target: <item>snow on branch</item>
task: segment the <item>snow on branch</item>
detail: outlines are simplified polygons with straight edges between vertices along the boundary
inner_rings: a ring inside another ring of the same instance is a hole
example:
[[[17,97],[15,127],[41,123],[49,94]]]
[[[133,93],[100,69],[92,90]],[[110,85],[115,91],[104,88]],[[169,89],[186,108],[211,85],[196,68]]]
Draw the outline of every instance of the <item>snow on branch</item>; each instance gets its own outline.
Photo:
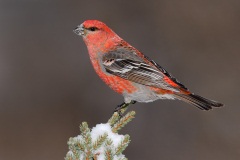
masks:
[[[66,155],[65,160],[128,160],[122,153],[126,148],[130,142],[130,135],[121,135],[117,132],[135,117],[135,111],[131,111],[121,118],[117,112],[114,113],[107,123],[102,124],[98,124],[91,129],[88,126],[87,122],[83,122],[80,127],[81,134],[75,137],[69,139],[68,143],[69,149],[68,153]],[[122,112],[125,112],[125,108]]]

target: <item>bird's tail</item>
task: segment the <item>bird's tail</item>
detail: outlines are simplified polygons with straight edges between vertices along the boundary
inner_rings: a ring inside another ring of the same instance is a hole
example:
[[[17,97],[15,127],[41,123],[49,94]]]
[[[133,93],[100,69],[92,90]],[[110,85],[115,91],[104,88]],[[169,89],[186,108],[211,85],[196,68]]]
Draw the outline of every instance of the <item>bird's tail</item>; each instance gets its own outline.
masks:
[[[219,107],[223,106],[223,104],[215,101],[204,98],[198,95],[196,95],[192,93],[190,94],[175,94],[175,97],[180,100],[184,101],[193,105],[199,108],[200,109],[205,110],[209,110],[213,108],[211,107]]]

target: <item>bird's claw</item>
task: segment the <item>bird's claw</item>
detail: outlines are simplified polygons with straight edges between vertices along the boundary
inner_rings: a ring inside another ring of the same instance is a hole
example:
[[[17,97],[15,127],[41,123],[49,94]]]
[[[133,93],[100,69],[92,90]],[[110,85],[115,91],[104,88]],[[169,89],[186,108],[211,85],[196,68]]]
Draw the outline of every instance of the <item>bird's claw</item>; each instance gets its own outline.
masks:
[[[126,108],[131,104],[135,104],[136,102],[137,101],[132,101],[129,103],[125,103],[125,102],[119,105],[115,108],[114,113],[117,112],[120,118],[124,117],[123,116],[123,114],[124,110],[122,110]]]
[[[115,108],[114,113],[117,112],[120,118],[124,117],[123,116],[123,114],[121,110],[122,109],[123,109],[122,105],[123,104],[119,105]]]

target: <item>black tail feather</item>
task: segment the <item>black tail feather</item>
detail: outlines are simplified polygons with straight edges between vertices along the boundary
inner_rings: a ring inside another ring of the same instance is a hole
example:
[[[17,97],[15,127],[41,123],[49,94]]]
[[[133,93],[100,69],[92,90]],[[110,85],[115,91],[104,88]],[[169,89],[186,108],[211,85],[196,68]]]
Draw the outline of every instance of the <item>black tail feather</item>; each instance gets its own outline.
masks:
[[[223,106],[223,104],[212,100],[207,99],[198,95],[192,94],[187,94],[189,95],[183,94],[178,94],[174,95],[180,100],[182,100],[195,106],[203,110],[209,110],[213,108],[211,107],[219,107]]]

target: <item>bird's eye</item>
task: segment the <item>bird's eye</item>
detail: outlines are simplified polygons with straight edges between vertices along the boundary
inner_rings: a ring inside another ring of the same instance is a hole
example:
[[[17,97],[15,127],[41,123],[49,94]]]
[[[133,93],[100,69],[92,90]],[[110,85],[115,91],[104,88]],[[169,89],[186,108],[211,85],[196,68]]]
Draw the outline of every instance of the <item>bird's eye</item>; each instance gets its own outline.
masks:
[[[99,29],[96,27],[90,27],[89,30],[91,31],[95,31]]]

